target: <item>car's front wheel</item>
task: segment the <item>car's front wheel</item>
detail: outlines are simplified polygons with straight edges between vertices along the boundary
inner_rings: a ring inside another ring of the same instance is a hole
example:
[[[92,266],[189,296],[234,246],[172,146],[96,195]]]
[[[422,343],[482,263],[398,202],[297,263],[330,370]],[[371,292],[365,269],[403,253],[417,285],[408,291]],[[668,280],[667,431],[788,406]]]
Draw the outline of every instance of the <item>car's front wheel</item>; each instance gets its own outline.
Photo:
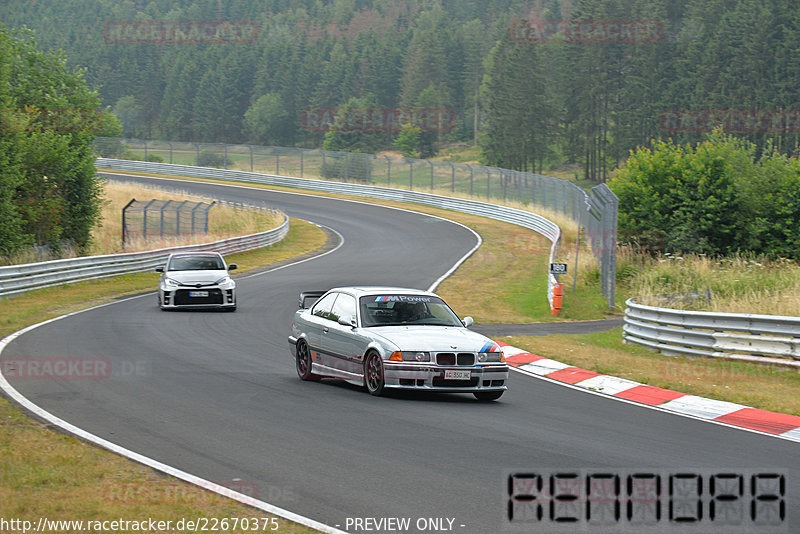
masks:
[[[310,350],[304,341],[298,341],[296,347],[296,368],[298,376],[303,380],[319,380],[319,376],[312,373],[312,362]]]
[[[476,398],[481,401],[493,401],[499,399],[503,394],[505,390],[498,390],[494,391],[477,392],[473,393]]]
[[[367,355],[364,365],[364,373],[365,383],[367,390],[371,395],[380,396],[383,392],[385,384],[382,361],[380,355],[374,352],[372,352]]]

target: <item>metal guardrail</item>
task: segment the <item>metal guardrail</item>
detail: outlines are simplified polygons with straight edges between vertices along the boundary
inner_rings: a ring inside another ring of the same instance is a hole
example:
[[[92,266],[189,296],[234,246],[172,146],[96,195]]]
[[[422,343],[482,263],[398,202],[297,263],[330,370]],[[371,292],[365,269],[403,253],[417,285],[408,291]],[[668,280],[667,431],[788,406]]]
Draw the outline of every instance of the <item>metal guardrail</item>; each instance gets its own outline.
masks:
[[[561,237],[561,229],[553,222],[541,216],[528,211],[475,200],[462,199],[434,194],[375,186],[254,173],[250,172],[188,166],[183,165],[98,158],[95,164],[98,168],[122,171],[175,175],[273,185],[371,198],[421,204],[444,209],[482,216],[528,228],[544,236],[551,242],[550,264],[556,259]],[[552,308],[553,284],[558,282],[557,276],[550,274],[547,295]]]
[[[641,305],[633,299],[627,299],[623,330],[624,341],[641,345],[668,355],[699,356],[772,363],[800,367],[800,317],[690,311]]]
[[[289,231],[289,218],[285,217],[283,223],[277,228],[259,233],[217,241],[212,243],[166,248],[150,251],[75,258],[0,267],[0,297],[16,294],[35,289],[70,283],[151,270],[164,263],[170,253],[185,251],[217,251],[224,255],[251,250],[276,243],[283,239]]]

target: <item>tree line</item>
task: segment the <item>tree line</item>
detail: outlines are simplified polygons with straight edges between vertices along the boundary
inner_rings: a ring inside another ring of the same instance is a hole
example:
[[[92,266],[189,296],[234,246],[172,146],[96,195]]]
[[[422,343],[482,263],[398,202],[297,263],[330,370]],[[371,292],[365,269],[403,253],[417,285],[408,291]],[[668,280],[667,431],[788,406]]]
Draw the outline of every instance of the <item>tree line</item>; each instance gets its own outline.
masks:
[[[9,254],[34,244],[47,245],[55,252],[66,242],[79,249],[87,246],[100,209],[100,188],[95,178],[93,142],[95,135],[118,135],[121,130],[120,124],[110,112],[100,111],[100,98],[84,82],[83,73],[69,68],[63,54],[41,52],[29,31],[10,31],[0,24],[0,254]]]
[[[522,170],[540,170],[565,163],[578,163],[577,176],[604,182],[632,149],[661,137],[695,143],[716,124],[706,117],[705,124],[671,119],[669,113],[736,110],[792,110],[800,99],[800,11],[792,0],[392,0],[227,0],[128,0],[65,0],[50,3],[8,0],[0,10],[7,24],[34,27],[44,47],[65,49],[72,63],[86,68],[86,80],[121,120],[124,136],[170,140],[300,146],[368,150],[391,148],[399,131],[338,135],[303,127],[302,115],[309,110],[371,106],[382,109],[419,108],[452,110],[457,120],[448,131],[405,131],[398,145],[426,156],[443,142],[479,142],[487,164]],[[181,44],[154,37],[166,21],[240,21],[256,32],[252,41]],[[766,145],[789,153],[798,145],[798,127],[745,128],[739,134],[756,144],[759,155]],[[155,25],[139,39],[117,39],[109,24],[148,25]],[[589,25],[593,33],[584,36],[580,24]]]

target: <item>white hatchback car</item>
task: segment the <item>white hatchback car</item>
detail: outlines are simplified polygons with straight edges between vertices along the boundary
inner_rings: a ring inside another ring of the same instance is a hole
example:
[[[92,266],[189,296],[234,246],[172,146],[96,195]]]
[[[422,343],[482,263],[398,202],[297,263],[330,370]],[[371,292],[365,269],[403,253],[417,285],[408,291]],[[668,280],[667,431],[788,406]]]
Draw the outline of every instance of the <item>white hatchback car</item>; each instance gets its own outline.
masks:
[[[301,292],[299,310],[295,312],[289,343],[300,379],[338,378],[357,385],[364,385],[370,394],[381,395],[386,388],[471,393],[479,400],[496,400],[507,390],[509,371],[498,343],[466,328],[474,322],[468,316],[462,321],[443,300],[434,293],[409,289],[378,287],[342,287],[323,292]],[[310,309],[305,309],[305,299],[321,297]]]
[[[237,268],[236,264],[226,265],[222,255],[216,252],[184,252],[171,254],[164,267],[157,267],[155,271],[161,273],[158,285],[158,305],[163,310],[186,308],[214,308],[235,311],[237,307],[235,282],[230,276],[228,272]]]

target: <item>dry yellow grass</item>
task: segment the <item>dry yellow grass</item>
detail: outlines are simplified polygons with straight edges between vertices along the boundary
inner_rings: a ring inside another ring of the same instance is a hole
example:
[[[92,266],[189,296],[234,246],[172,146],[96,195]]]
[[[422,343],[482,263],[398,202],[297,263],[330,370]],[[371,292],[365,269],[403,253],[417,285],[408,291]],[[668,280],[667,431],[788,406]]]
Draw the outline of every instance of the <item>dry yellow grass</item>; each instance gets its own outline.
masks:
[[[222,204],[215,205],[209,212],[209,234],[198,233],[190,236],[169,237],[161,239],[137,239],[127,242],[123,248],[121,239],[122,229],[121,213],[124,206],[133,198],[140,200],[156,198],[160,200],[190,200],[211,203],[213,199],[191,195],[184,192],[145,186],[141,184],[107,181],[104,187],[104,199],[101,223],[93,230],[91,254],[111,254],[204,243],[265,231],[279,226],[283,221],[283,214],[273,210],[261,210],[249,208],[237,208]]]
[[[800,266],[796,262],[740,255],[723,258],[713,258],[695,255],[677,256],[667,254],[659,257],[653,257],[625,252],[618,256],[621,264],[628,266],[628,275],[621,289],[629,297],[638,297],[640,303],[649,305],[734,313],[750,313],[791,316],[800,316]],[[711,302],[704,300],[681,300],[665,301],[657,296],[709,291],[713,294]]]

